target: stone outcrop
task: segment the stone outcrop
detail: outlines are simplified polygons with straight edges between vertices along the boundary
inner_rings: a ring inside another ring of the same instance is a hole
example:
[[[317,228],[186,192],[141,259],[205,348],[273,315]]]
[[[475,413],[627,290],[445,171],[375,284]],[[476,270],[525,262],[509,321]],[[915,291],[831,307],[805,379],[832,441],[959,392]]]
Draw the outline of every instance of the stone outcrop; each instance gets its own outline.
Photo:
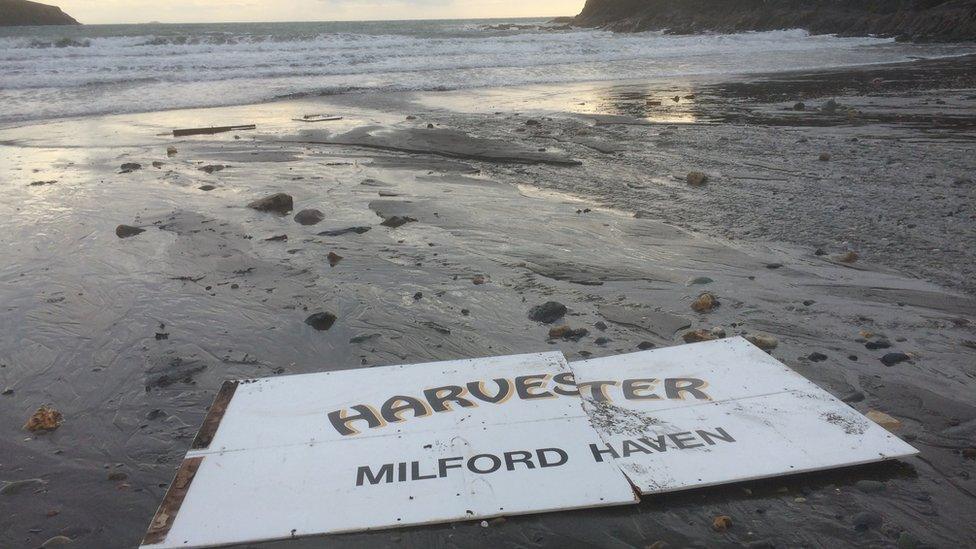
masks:
[[[919,41],[976,41],[976,0],[587,0],[582,13],[573,20],[573,24],[625,32],[660,30],[675,34],[692,34],[706,32],[726,33],[801,28],[816,34],[836,34],[844,36],[863,36],[872,35]]]
[[[58,7],[25,0],[0,0],[0,26],[25,26],[58,25],[79,25],[78,21],[66,14]]]

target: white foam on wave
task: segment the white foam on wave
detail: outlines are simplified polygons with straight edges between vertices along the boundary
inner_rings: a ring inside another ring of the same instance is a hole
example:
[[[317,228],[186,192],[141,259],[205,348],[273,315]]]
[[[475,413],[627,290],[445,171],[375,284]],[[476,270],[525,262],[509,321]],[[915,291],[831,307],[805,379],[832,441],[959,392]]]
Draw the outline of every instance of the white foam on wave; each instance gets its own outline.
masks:
[[[723,73],[784,70],[902,60],[909,50],[886,39],[811,36],[799,30],[719,35],[670,36],[658,33],[618,34],[593,30],[549,32],[536,30],[502,33],[457,28],[442,34],[295,33],[271,34],[212,32],[76,37],[45,40],[23,36],[0,37],[0,121],[253,103],[289,95],[370,89],[422,90]]]

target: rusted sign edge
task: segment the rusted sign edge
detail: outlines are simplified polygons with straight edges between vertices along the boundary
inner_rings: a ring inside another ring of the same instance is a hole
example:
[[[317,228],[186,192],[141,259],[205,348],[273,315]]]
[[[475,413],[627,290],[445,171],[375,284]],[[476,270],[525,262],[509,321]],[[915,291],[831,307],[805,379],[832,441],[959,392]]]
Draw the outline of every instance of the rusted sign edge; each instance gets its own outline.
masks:
[[[215,436],[224,415],[234,395],[239,384],[239,381],[225,381],[216,396],[201,427],[196,436],[191,446],[191,450],[200,450],[207,449]]]
[[[172,484],[166,494],[152,521],[144,539],[142,545],[151,545],[164,542],[172,526],[181,507],[192,482],[204,458],[203,456],[185,459],[177,472]]]

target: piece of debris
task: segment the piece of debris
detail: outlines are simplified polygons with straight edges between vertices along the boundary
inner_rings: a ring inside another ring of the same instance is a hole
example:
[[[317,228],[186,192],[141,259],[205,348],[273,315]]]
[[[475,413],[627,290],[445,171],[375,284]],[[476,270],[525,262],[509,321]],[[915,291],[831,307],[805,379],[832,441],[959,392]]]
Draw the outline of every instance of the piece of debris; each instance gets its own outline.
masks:
[[[380,225],[392,228],[397,228],[408,223],[417,221],[416,219],[408,216],[392,216],[385,219]]]
[[[125,225],[118,225],[115,232],[118,238],[122,239],[132,237],[145,232],[145,229],[137,227]]]
[[[289,213],[293,208],[293,198],[289,195],[285,193],[277,193],[248,203],[248,207],[258,211],[276,213],[283,215]]]
[[[352,227],[341,229],[329,230],[318,233],[318,236],[334,237],[341,236],[348,234],[363,234],[371,230],[371,227],[365,226],[359,227]]]
[[[869,350],[875,350],[888,349],[893,345],[886,339],[880,339],[873,341],[868,341],[863,345]],[[862,331],[862,337],[873,337],[873,334],[863,335],[865,332]]]
[[[153,167],[157,169],[161,169],[164,165],[164,163],[160,161],[153,161],[152,164]]]
[[[324,214],[320,210],[314,209],[304,209],[294,216],[294,220],[298,223],[306,226],[318,224],[320,222],[325,218]]]
[[[732,519],[728,516],[723,515],[713,518],[712,529],[717,532],[725,532],[732,527]]]
[[[831,155],[828,153],[821,153],[819,156],[819,161],[825,162],[831,160]]]
[[[774,336],[763,334],[752,334],[745,336],[745,339],[761,349],[766,351],[774,349],[778,346],[778,339]]]
[[[202,167],[198,168],[199,171],[202,171],[208,174],[212,174],[223,170],[228,166],[220,165],[207,165]]]
[[[330,267],[334,267],[339,264],[343,257],[333,252],[329,252],[327,256],[328,264],[329,262]]]
[[[174,146],[168,146],[167,149],[167,157],[173,157],[177,155],[178,151],[176,147]]]
[[[531,308],[528,313],[528,318],[534,321],[549,324],[563,317],[567,311],[567,307],[560,302],[551,301]]]
[[[910,356],[904,353],[896,352],[894,353],[889,353],[885,355],[880,359],[882,363],[886,366],[891,367],[903,362],[910,361]]]
[[[706,313],[710,312],[719,306],[720,303],[715,295],[709,292],[703,292],[692,302],[691,307],[694,311],[701,313]]]
[[[696,329],[698,330],[689,331],[682,335],[682,339],[687,343],[696,343],[715,340],[717,338],[711,331],[703,329]]]
[[[272,242],[280,242],[287,241],[288,239],[288,235],[286,234],[283,234],[279,235],[275,235],[265,239],[265,241]]]
[[[687,174],[686,179],[687,184],[694,186],[701,186],[708,182],[708,177],[705,173],[698,171],[692,171]]]
[[[483,275],[475,275],[472,279],[472,283],[475,285],[482,285],[486,283],[486,277]]]
[[[417,292],[413,295],[413,299],[416,301],[418,301],[422,299],[423,297],[423,293],[421,292]]]
[[[582,328],[576,329],[571,328],[567,325],[563,325],[561,326],[552,328],[549,332],[549,338],[554,339],[560,339],[578,341],[589,333],[587,329]]]
[[[43,431],[53,431],[60,427],[63,421],[63,416],[61,412],[46,405],[40,407],[28,420],[24,426],[24,429],[34,432]]]
[[[138,163],[123,163],[120,168],[121,171],[118,173],[124,174],[133,172],[142,168],[142,165]]]
[[[251,124],[245,125],[228,126],[218,127],[198,128],[176,129],[172,131],[172,136],[175,137],[191,136],[196,135],[211,135],[219,133],[224,133],[232,131],[255,130],[257,125]]]
[[[330,329],[338,318],[334,314],[327,312],[320,312],[310,315],[305,321],[306,324],[319,331],[326,331]]]
[[[891,432],[897,431],[901,427],[902,423],[901,421],[883,412],[875,410],[869,410],[865,415],[870,420]]]
[[[293,119],[293,121],[303,122],[310,123],[314,122],[335,121],[341,120],[344,118],[336,115],[322,114],[308,114],[298,118]]]
[[[802,102],[798,102],[793,105],[793,110],[796,111],[804,111],[806,107],[804,103]]]

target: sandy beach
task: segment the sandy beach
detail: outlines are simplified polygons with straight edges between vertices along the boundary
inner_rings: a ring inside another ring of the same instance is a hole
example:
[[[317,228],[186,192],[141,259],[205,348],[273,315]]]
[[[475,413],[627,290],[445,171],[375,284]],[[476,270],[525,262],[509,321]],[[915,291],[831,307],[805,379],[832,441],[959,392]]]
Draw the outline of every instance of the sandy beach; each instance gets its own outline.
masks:
[[[976,365],[976,73],[973,57],[767,75],[541,85],[437,92],[398,92],[312,97],[254,105],[12,123],[0,128],[0,177],[6,197],[0,204],[0,390],[0,472],[22,482],[0,496],[0,547],[34,547],[61,535],[84,547],[137,546],[222,380],[553,350],[577,360],[730,335],[761,336],[772,355],[860,411],[880,411],[900,421],[897,433],[922,451],[919,457],[895,463],[646,498],[639,506],[524,517],[328,538],[329,547],[662,547],[790,546],[947,547],[976,544],[974,460]],[[548,300],[564,303],[577,338],[550,337],[551,326],[529,320],[527,310]],[[37,436],[21,429],[26,419],[44,403],[63,412],[63,426]],[[255,124],[255,130],[174,139],[173,128]],[[279,192],[293,197],[289,214],[257,211],[247,205]],[[711,313],[694,312],[690,303],[705,290],[721,302]],[[336,315],[334,326],[319,331],[304,321],[316,312]],[[709,527],[715,514],[732,516],[737,527],[719,535]],[[317,224],[299,224],[294,216],[310,208],[322,212]],[[341,120],[305,123],[294,119],[317,113],[336,114]],[[322,539],[287,542],[287,547],[321,547]],[[123,238],[116,234],[120,224],[144,230]],[[707,175],[704,185],[689,185],[689,171]]]

